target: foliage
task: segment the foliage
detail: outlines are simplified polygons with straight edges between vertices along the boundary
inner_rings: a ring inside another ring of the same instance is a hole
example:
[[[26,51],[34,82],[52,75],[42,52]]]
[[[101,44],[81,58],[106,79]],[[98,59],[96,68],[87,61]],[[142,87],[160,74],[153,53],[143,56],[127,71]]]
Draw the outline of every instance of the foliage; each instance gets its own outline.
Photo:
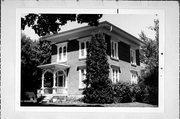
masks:
[[[141,62],[145,64],[146,66],[145,70],[141,72],[143,73],[142,74],[143,80],[140,81],[146,84],[144,85],[154,86],[158,87],[158,70],[159,64],[158,62],[159,58],[158,60],[159,46],[159,20],[157,19],[153,21],[155,25],[154,26],[150,26],[149,28],[154,31],[155,31],[156,34],[154,39],[151,39],[146,36],[142,31],[140,35],[139,35],[142,40],[147,44],[143,46],[142,47],[140,51],[141,53],[140,57],[141,61]]]
[[[107,49],[105,40],[102,34],[100,33],[93,36],[89,44],[88,50],[87,51],[88,53],[86,63],[86,69],[87,71],[86,78],[84,81],[85,85],[86,83],[86,88],[84,88],[83,92],[84,98],[84,102],[91,103],[112,103],[113,101],[113,94],[112,83],[110,79],[108,78],[109,76],[109,65],[107,61],[108,60],[107,57],[106,51]]]
[[[114,98],[114,102],[117,103],[131,102],[132,100],[130,86],[130,84],[122,82],[120,82],[118,83],[113,85],[114,96],[113,94]]]
[[[31,91],[36,93],[36,91],[39,87],[40,89],[41,79],[40,81],[41,75],[41,70],[38,68],[37,67],[38,65],[43,64],[49,62],[51,53],[50,52],[51,48],[49,44],[47,42],[41,41],[33,41],[29,38],[22,34],[21,39],[21,94],[23,94],[27,91]]]
[[[29,27],[31,27],[35,32],[37,34],[40,36],[44,36],[53,33],[51,34],[56,34],[57,32],[61,30],[60,27],[61,26],[67,24],[68,21],[76,21],[76,19],[78,23],[88,23],[88,25],[95,26],[97,26],[99,22],[99,20],[102,16],[102,14],[29,14],[24,17],[24,19],[22,16],[21,21],[21,29],[24,30],[26,25]]]
[[[140,84],[130,84],[122,82],[120,82],[118,83],[113,85],[114,96],[113,101],[114,99],[114,103],[121,103],[136,102],[147,103],[155,105],[158,105],[158,91],[157,87],[153,86],[144,85]]]
[[[153,39],[148,38],[142,31],[140,35],[139,35],[141,39],[142,40],[147,44],[143,46],[142,45],[140,52],[140,58],[141,62],[145,64],[146,66],[144,71],[143,69],[141,73],[141,77],[139,83],[143,91],[143,102],[154,104],[158,105],[158,76],[159,60],[158,56],[159,50],[159,21],[160,20],[156,19],[154,21],[154,26],[150,26],[149,29],[155,32],[155,38]]]
[[[143,87],[138,84],[133,84],[130,86],[131,94],[132,102],[143,102],[144,95],[143,88]]]

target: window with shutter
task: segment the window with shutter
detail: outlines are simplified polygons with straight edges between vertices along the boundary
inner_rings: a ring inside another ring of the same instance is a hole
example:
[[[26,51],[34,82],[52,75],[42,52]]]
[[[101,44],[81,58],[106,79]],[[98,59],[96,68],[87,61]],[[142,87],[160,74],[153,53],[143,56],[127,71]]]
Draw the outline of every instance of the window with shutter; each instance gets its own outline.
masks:
[[[136,54],[135,50],[131,49],[130,52],[130,62],[131,64],[136,65]]]
[[[118,42],[114,41],[111,41],[111,57],[115,59],[119,59],[118,54]]]

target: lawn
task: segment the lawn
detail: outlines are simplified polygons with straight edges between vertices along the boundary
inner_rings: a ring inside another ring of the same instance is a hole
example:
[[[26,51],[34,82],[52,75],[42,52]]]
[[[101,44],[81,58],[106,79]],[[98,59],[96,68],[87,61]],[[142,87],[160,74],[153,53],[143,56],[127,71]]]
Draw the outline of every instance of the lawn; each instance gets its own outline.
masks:
[[[157,105],[153,105],[149,104],[136,102],[128,103],[121,103],[105,104],[95,104],[79,103],[43,103],[45,104],[41,103],[43,104],[39,103],[40,104],[36,103],[33,103],[27,102],[25,103],[21,103],[21,106],[45,106],[46,108],[46,106],[50,107],[48,106],[57,107],[158,107]]]

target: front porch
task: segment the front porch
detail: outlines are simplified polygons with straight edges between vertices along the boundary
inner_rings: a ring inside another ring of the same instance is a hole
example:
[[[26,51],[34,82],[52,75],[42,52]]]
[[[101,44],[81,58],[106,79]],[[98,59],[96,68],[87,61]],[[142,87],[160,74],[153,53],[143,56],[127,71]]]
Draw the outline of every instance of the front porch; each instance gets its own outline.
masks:
[[[67,70],[70,66],[69,65],[54,63],[50,63],[52,64],[41,65],[37,67],[40,68],[44,71],[42,73],[41,84],[41,88],[37,90],[37,97],[44,96],[48,96],[46,97],[51,96],[51,97],[56,96],[68,96],[67,85]]]
[[[68,95],[67,88],[61,87],[53,87],[55,88],[51,87],[53,88],[47,87],[42,88],[37,90],[38,97],[41,96],[51,95],[54,96],[67,96]]]

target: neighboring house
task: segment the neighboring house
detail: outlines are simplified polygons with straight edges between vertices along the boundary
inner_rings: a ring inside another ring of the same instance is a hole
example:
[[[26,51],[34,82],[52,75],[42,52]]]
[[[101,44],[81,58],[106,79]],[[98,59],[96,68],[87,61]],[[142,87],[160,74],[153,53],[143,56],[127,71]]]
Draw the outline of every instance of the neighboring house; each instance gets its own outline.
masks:
[[[103,33],[107,44],[107,51],[108,61],[110,68],[110,72],[109,77],[113,83],[121,82],[122,81],[132,83],[137,83],[141,68],[139,58],[139,50],[140,46],[144,44],[141,40],[138,39],[126,32],[110,23],[106,21],[100,23],[98,27],[94,26],[87,26],[67,31],[54,35],[46,36],[42,38],[45,40],[50,41],[52,46],[52,50],[51,63],[38,66],[39,68],[43,69],[42,80],[42,86],[40,90],[38,90],[38,94],[46,96],[46,95],[57,96],[82,96],[82,90],[85,85],[81,82],[85,79],[86,71],[86,63],[87,48],[93,34],[97,34],[99,32]]]

